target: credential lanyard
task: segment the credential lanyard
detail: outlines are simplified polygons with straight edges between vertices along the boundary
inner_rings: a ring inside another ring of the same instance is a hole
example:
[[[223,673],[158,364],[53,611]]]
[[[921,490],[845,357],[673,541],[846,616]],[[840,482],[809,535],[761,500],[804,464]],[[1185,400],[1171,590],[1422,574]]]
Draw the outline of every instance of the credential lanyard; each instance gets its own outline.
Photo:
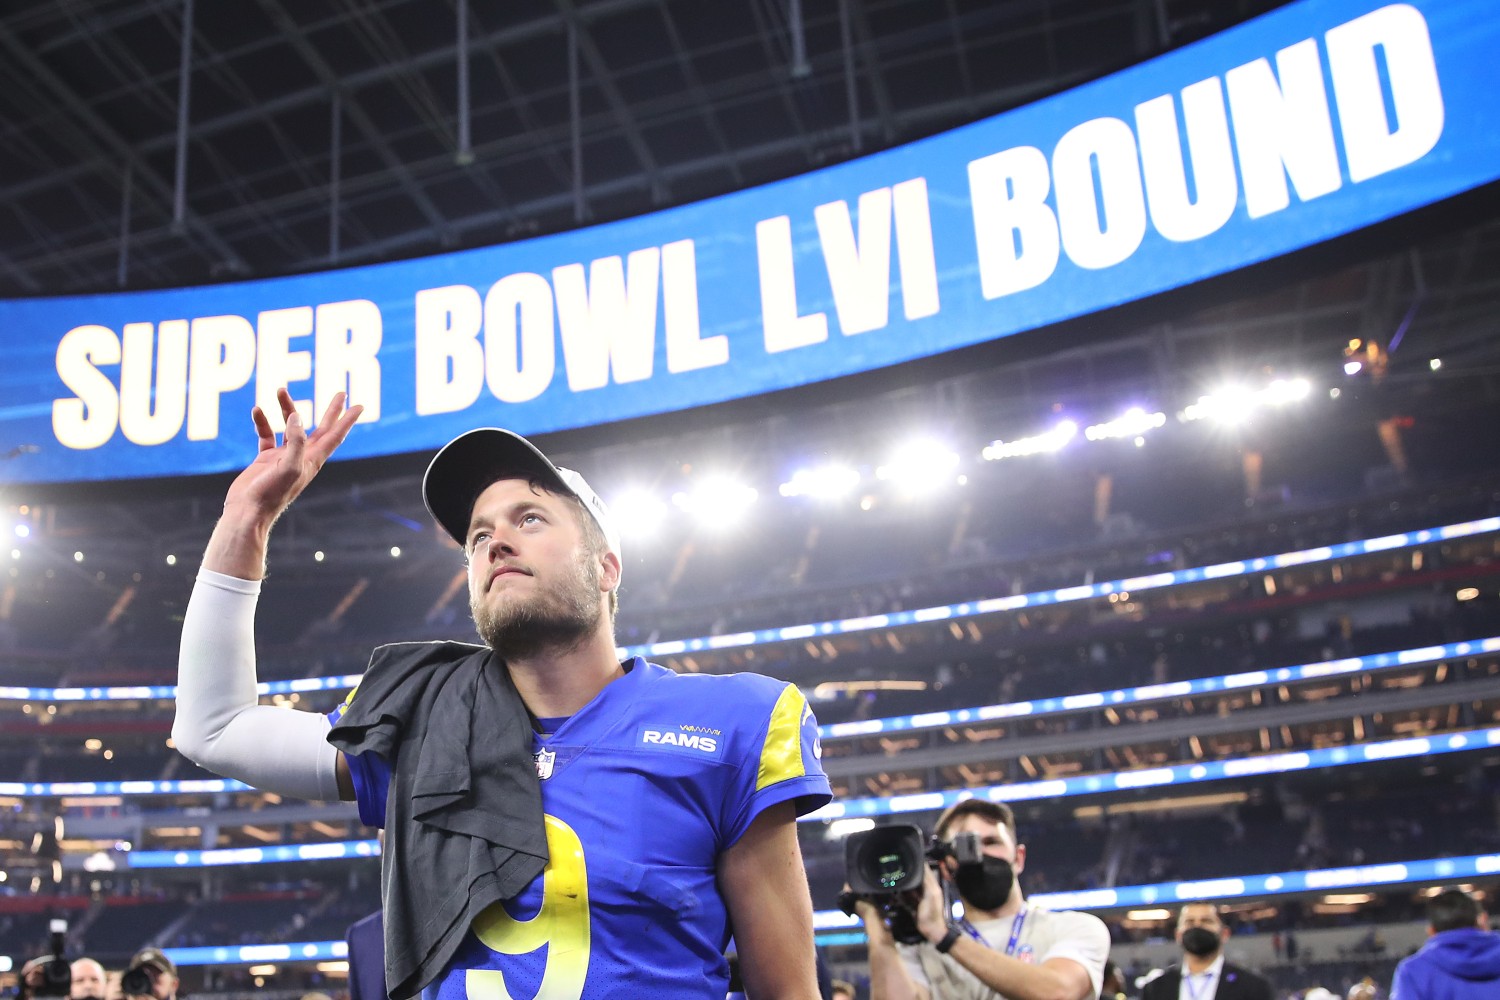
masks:
[[[1024,904],[1013,920],[1012,928],[1007,945],[1003,953],[1008,956],[1013,956],[1019,944],[1020,939],[1028,913],[1028,909]],[[988,942],[972,923],[965,917],[959,920],[959,925],[968,935],[987,948],[991,947]],[[1198,1000],[1195,993],[1194,1000]]]
[[[1200,1000],[1200,996],[1206,998],[1212,995],[1210,988],[1214,986],[1215,976],[1210,972],[1199,975],[1189,974],[1184,970],[1184,979],[1191,1000]],[[1195,985],[1194,980],[1202,978],[1203,982]]]

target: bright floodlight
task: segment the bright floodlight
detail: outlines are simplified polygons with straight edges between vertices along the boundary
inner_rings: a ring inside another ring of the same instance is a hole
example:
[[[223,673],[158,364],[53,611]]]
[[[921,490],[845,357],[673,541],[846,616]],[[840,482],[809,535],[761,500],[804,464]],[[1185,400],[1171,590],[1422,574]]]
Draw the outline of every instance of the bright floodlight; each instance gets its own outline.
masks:
[[[673,496],[673,502],[709,527],[723,527],[738,521],[759,496],[755,489],[724,477],[708,477],[696,484],[691,491],[678,493]]]
[[[640,490],[622,494],[609,501],[609,510],[624,532],[635,536],[646,537],[655,533],[668,514],[668,507],[661,499]]]
[[[1183,419],[1189,421],[1208,418],[1213,418],[1228,424],[1239,424],[1245,422],[1256,405],[1257,394],[1239,386],[1227,386],[1211,394],[1200,396],[1197,402],[1186,407],[1182,414]]]
[[[930,491],[953,481],[953,471],[960,462],[958,454],[935,441],[911,442],[896,452],[888,463],[877,468],[877,478],[891,483],[904,491],[913,493]]]
[[[859,485],[860,475],[857,470],[841,465],[826,465],[796,470],[788,482],[780,484],[779,491],[783,497],[805,496],[817,499],[834,499],[847,495]]]
[[[29,525],[22,523],[17,523],[14,528],[14,534],[19,538],[28,538],[31,532]]]
[[[1238,424],[1246,422],[1255,408],[1263,406],[1279,406],[1304,400],[1311,394],[1312,384],[1305,378],[1277,379],[1257,391],[1240,386],[1229,386],[1200,397],[1196,403],[1188,405],[1179,415],[1183,421],[1192,421],[1211,417],[1225,423]],[[1337,389],[1331,394],[1337,397]]]
[[[1431,371],[1436,371],[1440,369],[1443,363],[1441,359],[1437,358],[1432,358],[1429,362],[1429,367]]]
[[[1296,378],[1291,380],[1279,379],[1274,380],[1260,395],[1266,402],[1277,405],[1304,400],[1309,396],[1311,389],[1311,383],[1306,378]]]
[[[1343,368],[1346,375],[1353,376],[1359,373],[1362,369],[1362,363],[1358,361],[1349,361],[1344,364]]]
[[[992,461],[1041,453],[1057,452],[1076,436],[1078,429],[1077,424],[1071,420],[1062,420],[1050,430],[1041,434],[1009,441],[996,440],[982,450],[981,455],[986,461]]]
[[[1161,412],[1147,413],[1142,407],[1131,407],[1121,416],[1113,420],[1091,426],[1086,429],[1085,436],[1093,441],[1117,438],[1140,438],[1149,431],[1164,426],[1167,417]]]
[[[843,818],[829,822],[825,830],[825,838],[830,841],[843,839],[851,834],[873,829],[876,825],[874,820],[869,818]]]

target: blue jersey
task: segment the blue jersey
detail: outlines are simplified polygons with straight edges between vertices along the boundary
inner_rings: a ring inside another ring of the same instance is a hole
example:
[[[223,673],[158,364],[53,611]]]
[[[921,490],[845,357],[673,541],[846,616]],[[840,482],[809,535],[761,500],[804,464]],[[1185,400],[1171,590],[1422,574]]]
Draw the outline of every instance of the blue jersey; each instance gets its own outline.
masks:
[[[583,709],[534,742],[550,858],[545,871],[518,896],[484,910],[443,974],[423,992],[425,1000],[573,1000],[608,997],[725,997],[728,969],[723,955],[730,933],[726,905],[716,886],[717,859],[767,807],[793,799],[800,815],[831,800],[812,711],[796,686],[755,674],[683,675],[636,658]],[[392,764],[372,752],[348,758],[362,821],[382,826]]]

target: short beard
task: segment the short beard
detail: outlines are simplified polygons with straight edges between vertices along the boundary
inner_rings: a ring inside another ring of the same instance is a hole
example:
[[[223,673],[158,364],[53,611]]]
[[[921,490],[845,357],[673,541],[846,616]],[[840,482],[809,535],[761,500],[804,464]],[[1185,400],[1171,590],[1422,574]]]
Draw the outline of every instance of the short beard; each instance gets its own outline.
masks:
[[[586,554],[579,560],[578,575],[564,584],[558,591],[540,595],[528,603],[513,602],[493,610],[471,595],[470,608],[479,636],[496,653],[506,660],[526,660],[547,652],[562,653],[578,648],[595,632],[603,614],[600,604],[598,567],[592,556]]]

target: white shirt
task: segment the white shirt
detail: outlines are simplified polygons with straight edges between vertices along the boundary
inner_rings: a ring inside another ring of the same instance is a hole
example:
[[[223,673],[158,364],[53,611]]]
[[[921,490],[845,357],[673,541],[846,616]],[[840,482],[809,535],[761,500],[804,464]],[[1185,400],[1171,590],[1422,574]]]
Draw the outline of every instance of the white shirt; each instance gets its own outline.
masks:
[[[1076,962],[1087,971],[1093,987],[1092,996],[1098,997],[1110,945],[1109,933],[1104,923],[1092,914],[1073,911],[1052,911],[1027,902],[1026,918],[1021,928],[1014,957],[1031,964],[1040,964],[1052,958],[1066,958]],[[950,955],[939,954],[930,944],[897,945],[906,967],[916,985],[927,987],[934,1000],[995,1000],[1004,996],[989,988]],[[973,926],[992,950],[1003,951],[1013,932],[1014,916],[1005,916],[998,919],[974,921]]]
[[[1181,977],[1178,1000],[1214,1000],[1222,974],[1225,959],[1222,951],[1214,962],[1202,973],[1190,974],[1185,963],[1181,967]]]

